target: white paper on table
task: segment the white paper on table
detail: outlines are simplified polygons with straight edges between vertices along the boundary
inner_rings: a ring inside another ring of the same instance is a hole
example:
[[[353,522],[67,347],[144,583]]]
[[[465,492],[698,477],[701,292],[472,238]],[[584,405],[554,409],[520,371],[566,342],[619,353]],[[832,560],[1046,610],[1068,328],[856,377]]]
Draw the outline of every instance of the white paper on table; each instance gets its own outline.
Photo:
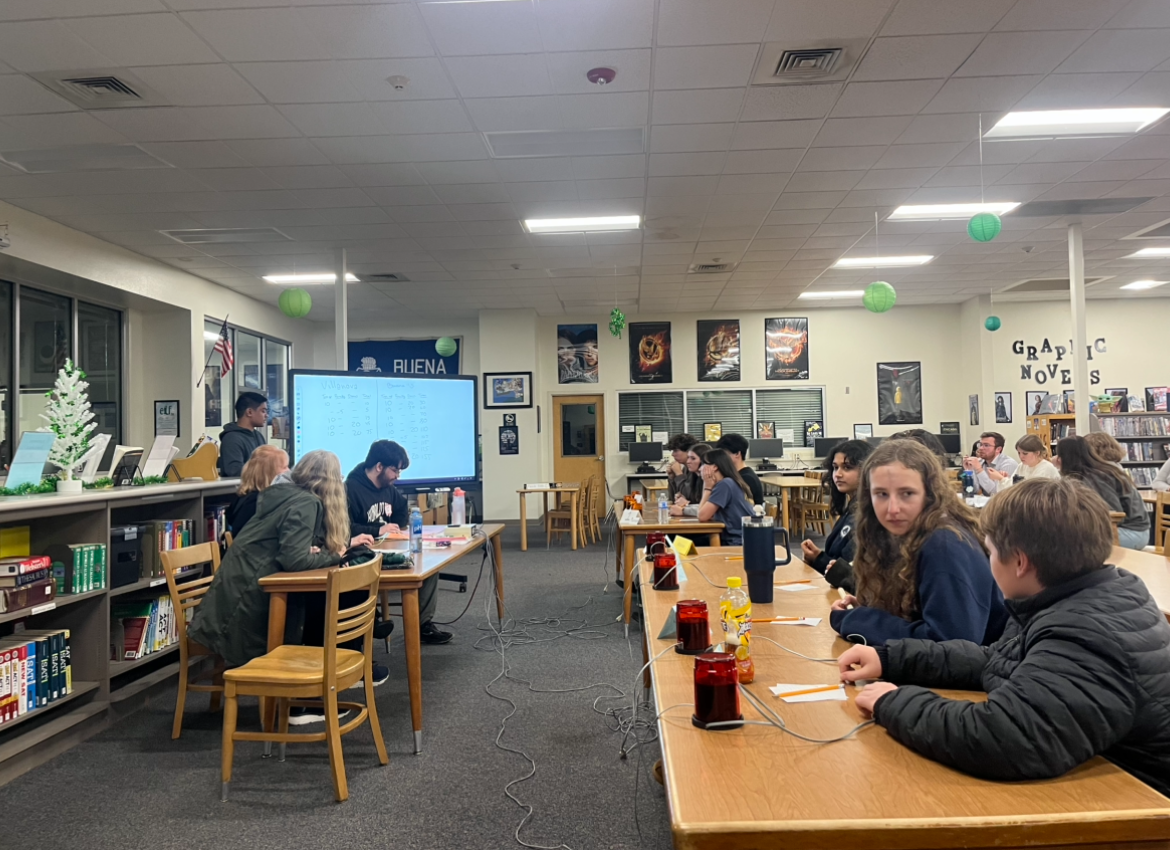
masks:
[[[792,626],[818,626],[823,618],[816,617],[812,618],[807,617],[803,617],[797,620],[784,620],[772,622],[762,621],[753,621],[753,625],[769,625]]]
[[[775,584],[774,589],[787,592],[796,592],[819,589],[815,586],[811,584],[788,583],[790,584]]]
[[[805,684],[781,683],[769,688],[773,695],[788,703],[795,703],[829,701],[846,701],[847,697],[843,685],[839,685],[832,690],[794,696],[784,696],[785,694],[827,686],[823,684]]]

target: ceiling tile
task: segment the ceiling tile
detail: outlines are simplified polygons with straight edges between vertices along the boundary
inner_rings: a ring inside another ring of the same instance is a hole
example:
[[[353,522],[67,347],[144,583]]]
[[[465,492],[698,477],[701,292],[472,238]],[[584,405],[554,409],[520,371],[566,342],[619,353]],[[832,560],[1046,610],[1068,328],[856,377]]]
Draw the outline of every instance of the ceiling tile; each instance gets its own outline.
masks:
[[[447,56],[522,53],[534,53],[542,51],[534,3],[506,3],[499,5],[484,3],[421,3],[420,7],[427,26],[440,53]]]
[[[732,142],[732,149],[739,150],[782,148],[802,148],[809,145],[819,129],[821,122],[814,120],[741,123],[735,130]]]
[[[566,157],[535,157],[531,158],[499,159],[495,163],[495,168],[500,180],[507,182],[548,181],[569,181],[575,178],[571,159]]]
[[[468,160],[487,157],[487,152],[482,138],[479,134],[463,133],[397,135],[319,138],[312,139],[314,145],[335,164],[414,162],[434,162]]]
[[[804,152],[799,149],[788,149],[786,150],[762,150],[732,151],[727,154],[724,170],[724,174],[763,173],[786,173],[795,170]]]
[[[25,72],[95,68],[113,64],[110,59],[72,32],[61,21],[35,21],[37,22],[0,24],[0,54],[6,64]]]
[[[655,91],[653,98],[652,123],[659,124],[733,122],[738,119],[744,95],[744,89],[703,89],[697,90]]]
[[[1082,107],[1088,104],[1107,104],[1141,78],[1139,73],[1088,73],[1066,74],[1050,74],[1016,104],[1016,109],[1062,109]]]
[[[818,147],[810,148],[805,154],[798,168],[799,171],[865,170],[871,168],[885,152],[886,146],[857,146],[855,147],[823,148]]]
[[[1040,75],[1024,75],[1020,76],[1001,76],[992,78],[976,77],[955,77],[948,80],[922,111],[924,113],[996,112],[1009,110],[1038,83],[1046,78]]]
[[[660,153],[698,151],[721,151],[726,150],[731,140],[734,124],[695,124],[693,125],[656,125],[651,129],[650,149],[651,153]]]
[[[935,172],[935,168],[925,167],[923,168],[903,168],[877,169],[867,172],[855,188],[862,189],[910,188],[918,188],[931,178]]]
[[[125,136],[86,113],[75,112],[53,114],[6,116],[0,123],[0,146],[8,150],[31,148],[58,147],[65,140],[72,144],[108,143],[120,143],[128,141]]]
[[[255,87],[269,102],[278,104],[301,103],[325,103],[363,100],[344,68],[339,63],[327,61],[240,63],[234,68]]]
[[[292,166],[290,167],[276,167],[264,169],[264,173],[273,183],[281,188],[296,189],[347,187],[353,185],[353,180],[335,166]]]
[[[859,171],[800,171],[792,175],[785,191],[790,192],[811,192],[845,190],[853,189],[858,183],[865,172]]]
[[[1059,24],[1059,29],[1079,29],[1094,30],[1102,26],[1119,10],[1125,6],[1128,0],[1020,0],[996,25],[995,30],[1047,30],[1055,28],[1053,24]]]
[[[393,57],[423,57],[433,55],[426,29],[415,5],[411,3],[364,5],[341,3],[323,5],[306,3],[295,11],[296,19],[317,37],[330,57],[338,59],[363,59]]]
[[[654,61],[654,84],[656,89],[691,89],[741,87],[747,85],[755,62],[758,49],[757,45],[720,45],[680,48],[658,48]]]
[[[775,0],[724,0],[715,4],[705,0],[661,0],[656,41],[658,45],[682,45],[758,43],[771,18]]]
[[[328,164],[328,159],[308,140],[300,138],[260,140],[233,140],[225,143],[229,149],[253,165],[262,166],[296,166]]]
[[[564,126],[577,129],[635,127],[642,127],[649,123],[649,95],[646,91],[625,93],[576,95],[566,95],[559,97]]]
[[[63,23],[69,30],[107,58],[113,66],[212,63],[219,61],[217,54],[173,13],[133,15],[68,19]]]
[[[961,143],[937,143],[935,144],[919,144],[893,145],[887,150],[874,166],[876,169],[936,166],[942,167],[966,147]]]
[[[478,130],[483,131],[512,131],[561,129],[564,125],[559,99],[551,94],[545,96],[469,99],[464,102]]]
[[[805,119],[818,119],[826,117],[843,89],[841,84],[824,85],[776,86],[749,86],[741,120],[746,121]]]
[[[852,79],[861,81],[945,78],[955,71],[975,49],[982,37],[978,34],[889,37],[878,38],[869,49]]]
[[[1124,8],[1113,17],[1109,21],[1105,26],[1109,28],[1132,28],[1163,27],[1170,26],[1170,10],[1162,0],[1131,0]]]
[[[447,60],[446,64],[461,95],[465,97],[498,97],[547,94],[552,93],[551,80],[542,54],[523,55],[464,57],[454,57]]]
[[[273,107],[265,105],[214,107],[174,107],[150,109],[103,109],[99,114],[101,121],[135,141],[163,141],[282,138],[298,135],[296,129]]]
[[[816,138],[814,143],[819,147],[829,147],[891,144],[913,120],[911,116],[891,116],[842,119],[838,118],[826,120]]]
[[[1013,5],[1014,0],[987,0],[977,3],[968,3],[963,0],[901,0],[882,29],[882,36],[899,35],[918,35],[948,33],[983,33],[991,29]]]
[[[346,74],[360,99],[372,101],[391,101],[453,98],[457,95],[438,58],[398,58],[391,59],[343,60],[335,63]],[[386,79],[391,76],[406,76],[409,81],[405,89],[397,90]]]
[[[791,42],[818,39],[867,38],[873,35],[896,0],[784,0],[769,24],[764,41],[780,41]]]
[[[1056,69],[1061,73],[1097,73],[1134,71],[1141,72],[1151,70],[1170,57],[1170,28],[1166,29],[1104,30],[1094,33]]]
[[[1046,32],[1012,33],[992,33],[987,36],[963,66],[956,71],[956,76],[1005,76],[1049,73],[1064,60],[1088,37],[1088,33],[1081,31],[1050,31]]]
[[[833,110],[832,117],[848,117],[916,114],[926,105],[941,87],[943,80],[913,80],[889,82],[858,82],[849,84]]]
[[[616,78],[604,87],[605,92],[640,91],[649,89],[651,51],[647,49],[637,50],[626,50],[550,53],[545,56],[554,92],[565,94],[598,92],[598,86],[587,79],[586,72],[596,67],[609,67],[617,72]]]
[[[0,115],[6,115],[76,111],[75,106],[24,75],[2,75],[0,79]]]
[[[916,116],[897,141],[898,144],[943,142],[976,141],[980,136],[980,116],[976,114],[935,114]],[[990,124],[990,117],[984,116],[984,122]]]
[[[167,103],[177,106],[218,106],[256,104],[263,103],[264,99],[247,81],[226,64],[202,64],[198,65],[163,65],[148,67],[131,67],[131,72],[160,95]]]
[[[584,200],[591,199],[626,198],[642,197],[646,190],[646,182],[644,178],[632,178],[585,180],[576,181],[578,197]]]
[[[499,180],[492,162],[482,160],[478,161],[448,162],[444,163],[420,163],[414,166],[418,173],[430,184],[446,184],[495,182]],[[353,175],[352,171],[346,170]]]
[[[652,153],[649,157],[649,173],[652,177],[663,176],[694,175],[714,175],[720,172],[724,164],[725,155],[722,151],[697,153]]]
[[[268,9],[223,9],[212,11],[198,11],[183,13],[182,18],[228,62],[328,59],[329,54],[321,39],[292,8]]]
[[[536,5],[542,42],[545,50],[552,52],[582,50],[606,50],[626,48],[647,48],[651,46],[654,14],[654,0],[574,0],[573,3],[540,3]]]

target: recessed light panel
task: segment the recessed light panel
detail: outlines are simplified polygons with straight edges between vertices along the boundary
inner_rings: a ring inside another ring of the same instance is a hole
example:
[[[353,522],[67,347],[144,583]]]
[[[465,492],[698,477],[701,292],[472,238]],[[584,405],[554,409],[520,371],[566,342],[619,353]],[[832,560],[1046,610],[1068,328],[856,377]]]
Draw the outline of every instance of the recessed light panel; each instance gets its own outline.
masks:
[[[640,226],[641,218],[637,215],[627,215],[623,216],[608,216],[550,219],[532,219],[524,220],[525,229],[530,233],[560,233],[634,230]]]
[[[1147,290],[1162,286],[1168,281],[1145,280],[1139,280],[1119,287],[1124,290]]]
[[[1019,202],[996,202],[992,203],[943,204],[927,205],[904,205],[897,208],[887,218],[891,221],[908,221],[912,220],[923,221],[954,220],[967,219],[979,213],[988,212],[1000,215],[1007,214],[1019,206]]]
[[[933,255],[912,255],[908,256],[856,257],[842,257],[834,263],[833,268],[885,268],[922,265],[928,263],[933,259]]]
[[[1148,259],[1155,258],[1163,258],[1170,257],[1170,246],[1166,247],[1150,247],[1144,248],[1132,254],[1126,256],[1126,258]]]
[[[836,291],[808,291],[800,294],[798,298],[802,300],[823,300],[844,299],[861,298],[864,294],[864,290],[840,290]]]
[[[331,284],[336,282],[336,273],[307,273],[305,274],[289,274],[267,275],[262,277],[268,283],[285,285],[292,284]],[[358,278],[348,272],[345,279],[349,283],[359,282]]]
[[[1158,107],[1143,108],[1120,108],[1010,112],[985,133],[984,137],[990,139],[1015,138],[1028,138],[1041,139],[1065,136],[1091,136],[1129,134],[1138,132],[1164,116],[1170,109]]]

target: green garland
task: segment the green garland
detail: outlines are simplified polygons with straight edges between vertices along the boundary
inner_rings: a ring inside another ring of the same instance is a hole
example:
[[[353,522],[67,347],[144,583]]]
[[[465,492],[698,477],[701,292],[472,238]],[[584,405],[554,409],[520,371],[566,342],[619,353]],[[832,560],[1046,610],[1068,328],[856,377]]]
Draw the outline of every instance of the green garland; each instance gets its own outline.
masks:
[[[51,478],[39,483],[26,483],[17,488],[0,487],[0,496],[21,496],[53,493],[57,492],[56,484],[57,478]],[[98,479],[91,483],[83,483],[83,488],[89,490],[108,489],[114,486],[113,478],[106,477]],[[165,476],[152,476],[142,479],[140,483],[133,486],[164,484],[171,483]]]

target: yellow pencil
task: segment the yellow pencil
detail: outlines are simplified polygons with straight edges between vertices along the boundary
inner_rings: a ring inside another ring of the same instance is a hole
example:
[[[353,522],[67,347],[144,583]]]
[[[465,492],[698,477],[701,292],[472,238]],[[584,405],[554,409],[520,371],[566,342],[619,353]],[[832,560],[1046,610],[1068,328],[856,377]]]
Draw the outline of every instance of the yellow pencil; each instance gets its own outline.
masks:
[[[738,561],[743,560],[743,556],[729,556],[724,559],[730,561]]]
[[[774,618],[765,618],[759,619],[753,618],[752,622],[761,623],[792,622],[798,622],[803,620],[803,617],[778,617]]]
[[[813,580],[797,580],[793,581],[777,583],[777,586],[789,585],[794,584],[811,584]]]
[[[842,687],[839,685],[826,686],[778,694],[778,698],[782,698],[817,693],[835,691]]]

